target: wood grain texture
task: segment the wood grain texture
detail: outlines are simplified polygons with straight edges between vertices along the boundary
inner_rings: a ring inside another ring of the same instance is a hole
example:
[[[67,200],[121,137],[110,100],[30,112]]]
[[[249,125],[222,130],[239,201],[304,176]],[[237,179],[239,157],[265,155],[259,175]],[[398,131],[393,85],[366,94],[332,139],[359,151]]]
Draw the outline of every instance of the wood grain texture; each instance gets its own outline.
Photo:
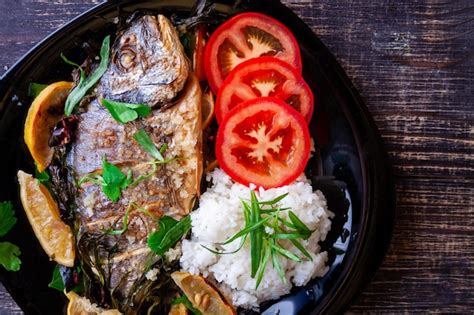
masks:
[[[304,20],[333,52],[364,98],[385,142],[396,174],[398,211],[395,233],[388,255],[373,281],[348,312],[352,314],[367,313],[454,313],[465,314],[474,311],[474,111],[474,2],[465,0],[287,0],[283,1]],[[0,0],[0,67],[9,66],[37,42],[53,30],[98,2],[91,0],[20,0],[16,1]],[[0,314],[17,314],[19,310],[0,286]]]

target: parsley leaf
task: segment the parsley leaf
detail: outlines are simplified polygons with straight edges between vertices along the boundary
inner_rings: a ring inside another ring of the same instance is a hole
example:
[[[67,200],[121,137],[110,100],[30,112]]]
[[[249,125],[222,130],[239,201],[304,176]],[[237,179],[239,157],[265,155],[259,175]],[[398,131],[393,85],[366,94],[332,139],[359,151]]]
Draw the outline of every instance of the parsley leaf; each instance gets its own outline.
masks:
[[[80,80],[76,87],[72,90],[67,99],[65,105],[65,115],[70,116],[75,108],[80,102],[92,87],[98,82],[107,69],[109,61],[110,47],[110,35],[104,38],[100,52],[101,60],[99,65],[96,69],[90,76],[86,78],[83,69],[76,64],[69,61],[62,55],[61,56],[64,61],[77,67],[78,67],[81,73]]]
[[[166,148],[166,146],[164,150],[158,150],[158,149],[144,129],[141,129],[133,136],[136,141],[142,146],[142,148],[159,161],[164,161],[164,158],[161,151],[164,151]]]
[[[199,310],[195,308],[186,296],[182,296],[175,299],[170,303],[173,305],[182,304],[190,311],[194,314],[197,315],[202,315],[202,314]]]
[[[34,177],[41,183],[47,186],[48,187],[50,183],[50,179],[51,179],[49,172],[46,170],[42,171],[44,172],[39,172],[37,168],[35,166],[35,175]]]
[[[28,89],[28,96],[35,98],[39,95],[41,91],[45,89],[48,85],[46,84],[42,84],[31,82]]]
[[[65,287],[63,280],[61,276],[59,267],[60,266],[56,265],[53,271],[53,274],[51,282],[48,285],[49,288],[52,288],[62,292],[64,291]]]
[[[146,105],[142,104],[132,104],[113,101],[111,100],[103,99],[102,103],[108,110],[114,119],[119,122],[123,124],[133,121],[140,117],[144,117],[148,116],[151,112],[151,108]]]
[[[65,288],[65,283],[64,285],[63,277],[61,274],[61,268],[66,268],[68,267],[61,267],[60,265],[56,265],[53,271],[52,279],[50,283],[48,285],[49,288],[55,289],[61,292],[64,292]],[[76,286],[70,290],[79,293],[84,291],[84,287],[81,275],[81,271],[80,267],[77,267],[77,269],[72,271],[72,273],[77,273],[76,275],[78,276],[79,282]],[[68,272],[67,270],[66,273]]]
[[[1,243],[0,244],[0,264],[8,271],[18,271],[20,268],[21,262],[19,258],[18,257],[21,253],[20,249],[15,245],[9,242],[3,242]]]
[[[191,228],[191,218],[189,215],[178,221],[168,216],[164,216],[158,220],[159,230],[149,235],[147,242],[150,249],[158,255],[162,256],[182,238]]]
[[[116,166],[106,161],[104,157],[103,164],[103,175],[102,173],[103,183],[102,188],[105,195],[111,200],[115,202],[120,198],[121,194],[121,190],[126,188],[130,184],[131,180],[131,171],[129,171],[128,176],[122,173],[120,169]]]
[[[15,224],[17,221],[16,217],[14,215],[13,205],[9,202],[7,201],[3,201],[5,202],[0,202],[0,237],[2,237],[8,233]]]
[[[79,186],[87,182],[92,182],[96,184],[101,184],[103,193],[112,201],[116,202],[120,198],[122,190],[127,188],[131,184],[133,180],[132,176],[132,172],[133,171],[129,170],[127,176],[116,166],[108,162],[104,156],[102,167],[102,175],[96,174],[89,174],[80,179],[78,183]]]

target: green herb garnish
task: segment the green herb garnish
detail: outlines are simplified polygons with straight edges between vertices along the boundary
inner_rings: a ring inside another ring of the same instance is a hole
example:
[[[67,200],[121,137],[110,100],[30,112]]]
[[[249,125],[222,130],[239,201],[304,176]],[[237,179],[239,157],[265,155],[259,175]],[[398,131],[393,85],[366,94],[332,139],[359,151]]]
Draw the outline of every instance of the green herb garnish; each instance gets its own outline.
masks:
[[[241,243],[237,250],[230,252],[224,252],[210,249],[202,245],[205,248],[216,254],[228,254],[238,252],[248,236],[250,240],[251,270],[251,277],[256,279],[256,290],[263,278],[268,262],[271,261],[274,269],[276,270],[283,282],[287,282],[280,260],[280,256],[297,262],[301,262],[302,258],[278,244],[280,240],[288,240],[305,256],[310,260],[313,258],[299,241],[308,239],[313,232],[306,225],[297,215],[288,208],[275,207],[276,204],[285,198],[287,194],[282,195],[270,201],[258,201],[255,192],[251,190],[250,202],[242,200],[245,222],[244,228],[219,245],[226,245],[241,237]],[[282,211],[288,211],[288,219],[279,216]],[[267,227],[268,231],[264,228]]]
[[[189,215],[178,221],[168,216],[164,216],[158,220],[159,229],[155,232],[149,235],[147,242],[150,249],[158,255],[162,256],[182,238],[191,228],[191,218]]]
[[[18,257],[21,253],[19,247],[9,242],[2,242],[0,245],[0,263],[6,270],[11,271],[17,271],[20,269],[21,261]],[[17,220],[14,214],[13,205],[9,201],[0,202],[0,237],[5,236],[13,227],[16,224]]]
[[[47,84],[43,84],[35,83],[31,82],[28,89],[28,96],[35,98],[39,95],[41,91],[45,89],[48,85]]]
[[[42,172],[39,172],[36,166],[35,169],[35,173],[34,177],[41,183],[47,187],[48,188],[50,188],[51,181],[51,177],[47,169]]]
[[[148,134],[144,129],[142,129],[137,132],[133,136],[135,140],[138,143],[142,146],[142,148],[155,158],[155,159],[159,161],[163,161],[165,160],[163,156],[164,151],[167,149],[167,145],[165,143],[159,150],[156,146]]]
[[[18,257],[21,253],[19,247],[9,242],[3,242],[1,243],[0,244],[0,264],[8,271],[17,271],[20,269],[21,261]]]
[[[67,99],[65,105],[65,115],[70,116],[75,108],[80,102],[92,87],[98,82],[107,69],[109,61],[110,47],[110,36],[106,36],[103,41],[100,53],[101,60],[99,65],[95,71],[87,78],[85,76],[84,70],[78,65],[70,61],[62,54],[61,55],[62,59],[67,63],[79,68],[80,74],[80,80],[76,87],[72,90]]]
[[[2,237],[6,235],[16,223],[17,219],[14,215],[13,205],[9,202],[1,202],[0,205],[0,237]]]
[[[64,291],[65,287],[63,280],[60,273],[59,267],[60,266],[56,265],[53,271],[53,274],[51,282],[48,285],[49,288],[52,288],[62,292]]]
[[[122,228],[117,230],[111,229],[106,230],[105,233],[111,235],[121,235],[124,233],[128,230],[129,219],[129,215],[130,209],[132,206],[129,206],[126,210],[126,211],[122,219]]]
[[[63,279],[61,275],[60,266],[56,265],[53,271],[52,279],[48,285],[49,288],[55,289],[63,293],[65,289],[65,285]],[[80,277],[79,278],[79,283],[70,291],[73,291],[77,293],[83,292],[84,291],[84,287],[83,282],[81,277]],[[77,275],[81,276],[81,270],[78,266],[76,272],[79,274]]]
[[[172,301],[171,304],[173,305],[182,304],[191,312],[196,315],[202,315],[202,314],[199,310],[195,308],[186,296],[180,296]]]
[[[119,122],[123,124],[133,121],[140,117],[144,117],[148,116],[151,112],[151,108],[149,106],[142,104],[132,104],[113,101],[111,100],[103,99],[102,103],[108,110],[114,119]]]
[[[130,169],[127,175],[126,175],[116,166],[108,162],[104,156],[102,167],[102,175],[98,174],[89,174],[84,177],[80,180],[78,184],[79,186],[87,182],[92,182],[101,185],[103,193],[111,200],[115,202],[119,199],[121,195],[121,191],[129,186],[132,182],[132,173]]]

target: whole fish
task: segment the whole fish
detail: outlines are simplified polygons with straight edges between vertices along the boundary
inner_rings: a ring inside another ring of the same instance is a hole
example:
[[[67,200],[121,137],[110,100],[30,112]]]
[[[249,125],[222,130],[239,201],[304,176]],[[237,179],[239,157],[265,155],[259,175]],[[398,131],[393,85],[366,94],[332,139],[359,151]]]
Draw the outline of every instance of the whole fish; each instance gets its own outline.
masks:
[[[151,252],[147,244],[147,236],[157,229],[157,219],[164,215],[180,218],[189,213],[198,194],[202,172],[202,141],[200,104],[201,90],[196,78],[190,72],[190,67],[177,33],[169,20],[163,16],[146,15],[132,21],[127,29],[119,33],[111,49],[109,67],[96,87],[96,97],[90,101],[80,115],[74,141],[66,157],[67,168],[71,170],[76,183],[85,176],[101,173],[103,159],[117,166],[126,174],[131,171],[134,179],[142,177],[141,181],[124,189],[118,202],[110,201],[103,192],[100,184],[90,182],[75,186],[76,232],[78,255],[87,281],[86,296],[99,305],[109,308],[116,308],[127,314],[141,312],[162,302],[158,290],[163,286],[162,259]],[[102,98],[121,102],[145,104],[153,109],[151,115],[126,124],[117,123],[101,103]],[[144,129],[159,149],[165,143],[168,147],[164,156],[178,158],[166,164],[158,165],[150,163],[152,158],[132,137],[139,129]],[[118,230],[122,232],[109,233]]]

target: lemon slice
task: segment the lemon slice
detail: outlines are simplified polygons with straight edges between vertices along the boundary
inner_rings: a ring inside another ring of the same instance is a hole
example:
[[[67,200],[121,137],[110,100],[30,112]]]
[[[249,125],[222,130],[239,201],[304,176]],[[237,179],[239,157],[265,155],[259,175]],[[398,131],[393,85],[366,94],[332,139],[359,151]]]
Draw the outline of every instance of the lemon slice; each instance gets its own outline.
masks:
[[[194,307],[200,311],[205,315],[232,315],[237,314],[234,308],[225,301],[214,287],[207,283],[207,282],[203,277],[194,275],[186,272],[175,272],[170,275],[173,280],[184,293]]]
[[[180,303],[179,304],[173,305],[172,305],[169,313],[167,314],[170,315],[188,315],[188,312],[184,304]]]
[[[203,130],[207,128],[210,124],[211,123],[213,118],[214,118],[215,106],[214,97],[212,91],[208,91],[203,93],[202,96],[201,104],[202,122],[202,128]]]
[[[58,207],[47,188],[36,179],[30,175],[22,171],[18,171],[18,178],[20,186],[20,195],[24,210],[36,236],[46,253],[51,259],[64,266],[70,267],[74,266],[75,250],[72,232],[70,227],[61,220]]]
[[[25,123],[24,130],[24,140],[40,172],[47,168],[51,161],[53,155],[53,151],[48,144],[51,133],[54,127],[62,117],[64,110],[64,104],[70,91],[73,86],[72,82],[61,81],[52,84],[46,87],[35,99],[29,109]]]
[[[86,298],[80,296],[74,292],[70,292],[65,295],[68,297],[69,301],[67,309],[67,315],[118,315],[122,314],[118,310],[114,309],[110,310],[105,310],[93,304]]]

